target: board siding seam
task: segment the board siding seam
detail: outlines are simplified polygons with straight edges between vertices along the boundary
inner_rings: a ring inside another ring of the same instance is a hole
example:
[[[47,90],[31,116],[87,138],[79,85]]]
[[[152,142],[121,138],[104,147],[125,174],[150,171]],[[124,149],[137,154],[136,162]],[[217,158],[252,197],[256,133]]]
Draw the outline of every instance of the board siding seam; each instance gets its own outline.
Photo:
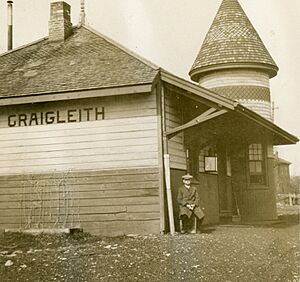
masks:
[[[102,171],[104,170],[98,171],[92,171],[86,172],[80,171],[76,171],[76,174],[78,174],[78,176],[70,176],[69,179],[75,178],[98,177],[116,176],[116,175],[120,176],[124,175],[125,176],[132,176],[136,178],[137,173],[139,175],[153,175],[153,176],[158,173],[158,169],[155,167],[148,167],[150,168],[134,169],[128,169],[114,170],[113,172],[109,173],[109,171]],[[44,179],[52,179],[53,175],[53,173],[47,174],[40,174],[44,176],[47,175],[49,176],[46,178],[41,178]],[[13,180],[9,180],[5,179],[4,181],[18,181],[14,179],[16,176],[15,175]],[[62,174],[58,172],[54,175],[60,176]],[[24,175],[19,175],[20,178],[21,176],[23,181],[24,179]],[[6,176],[0,176],[0,181],[3,177],[5,178]],[[40,176],[39,174],[35,174],[32,176]],[[9,176],[7,177],[11,178],[13,177]],[[129,173],[127,172],[130,171]]]

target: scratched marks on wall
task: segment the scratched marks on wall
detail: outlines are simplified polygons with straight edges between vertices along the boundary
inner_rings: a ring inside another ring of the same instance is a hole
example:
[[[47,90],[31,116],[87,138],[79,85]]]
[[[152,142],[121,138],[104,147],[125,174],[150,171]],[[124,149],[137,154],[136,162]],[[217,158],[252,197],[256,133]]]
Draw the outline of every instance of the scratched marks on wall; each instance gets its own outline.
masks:
[[[52,174],[49,178],[42,178],[38,175],[33,175],[23,181],[22,193],[20,195],[20,205],[22,212],[20,229],[45,229],[54,228],[58,229],[63,228],[78,228],[80,224],[79,217],[79,199],[76,199],[74,190],[72,190],[72,182],[74,178],[72,178],[71,172],[65,172],[61,173]]]

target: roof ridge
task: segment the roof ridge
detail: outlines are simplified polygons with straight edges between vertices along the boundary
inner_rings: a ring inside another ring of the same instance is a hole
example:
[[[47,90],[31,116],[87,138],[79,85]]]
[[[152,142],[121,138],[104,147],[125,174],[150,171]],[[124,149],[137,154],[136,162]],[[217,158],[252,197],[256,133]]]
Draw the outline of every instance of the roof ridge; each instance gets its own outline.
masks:
[[[86,29],[98,36],[99,36],[108,42],[112,44],[120,49],[129,55],[139,60],[139,61],[155,70],[159,70],[160,68],[160,67],[150,61],[146,59],[140,55],[134,52],[121,44],[107,36],[101,33],[90,26],[85,24],[81,24],[77,26],[77,28],[81,28],[81,27]]]

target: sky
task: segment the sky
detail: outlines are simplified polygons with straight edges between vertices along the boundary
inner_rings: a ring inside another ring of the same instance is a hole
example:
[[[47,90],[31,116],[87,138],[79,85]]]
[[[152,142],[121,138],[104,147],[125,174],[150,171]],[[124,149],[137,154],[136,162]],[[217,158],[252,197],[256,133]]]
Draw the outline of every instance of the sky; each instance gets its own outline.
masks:
[[[87,24],[133,51],[176,75],[189,79],[188,74],[197,54],[221,3],[222,0],[86,0],[86,6]],[[300,134],[300,85],[299,81],[300,59],[300,0],[238,0],[280,69],[278,75],[271,80],[271,97],[275,104],[275,123],[299,138]],[[14,0],[14,47],[18,47],[48,35],[48,25],[50,0]],[[299,144],[278,147],[280,157],[292,162],[291,169],[291,175],[300,175],[300,142]],[[7,15],[6,0],[0,0],[0,53],[6,51]],[[80,0],[64,0],[72,6],[72,25],[78,24],[80,9]]]

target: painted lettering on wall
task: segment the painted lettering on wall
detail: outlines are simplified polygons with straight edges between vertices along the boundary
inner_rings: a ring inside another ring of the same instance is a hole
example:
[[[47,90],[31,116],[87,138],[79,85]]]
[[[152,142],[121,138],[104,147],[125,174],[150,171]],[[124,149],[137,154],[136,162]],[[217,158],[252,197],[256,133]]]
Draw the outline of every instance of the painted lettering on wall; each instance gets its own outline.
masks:
[[[60,111],[36,112],[29,113],[13,114],[8,116],[8,126],[11,127],[31,126],[38,125],[56,124],[65,123],[71,123],[91,121],[103,120],[105,116],[104,115],[104,107],[99,108],[95,107],[96,108],[90,107],[92,108],[72,109],[68,109],[64,111]]]

